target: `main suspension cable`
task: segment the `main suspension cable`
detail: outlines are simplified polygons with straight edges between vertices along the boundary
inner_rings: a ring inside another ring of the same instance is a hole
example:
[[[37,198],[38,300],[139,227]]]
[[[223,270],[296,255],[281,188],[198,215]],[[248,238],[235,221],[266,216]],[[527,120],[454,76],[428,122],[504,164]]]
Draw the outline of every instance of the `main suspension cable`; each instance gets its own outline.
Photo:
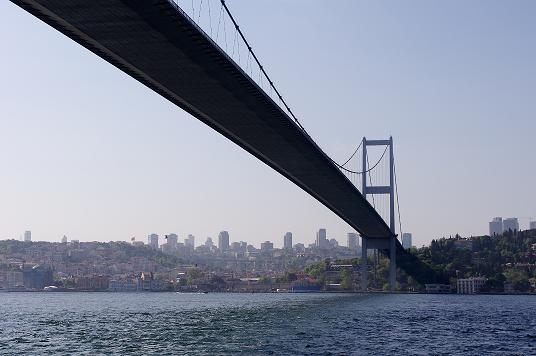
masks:
[[[277,89],[250,45],[224,0],[220,0],[222,6],[232,22],[236,30],[246,45],[247,49],[259,67],[259,81],[262,86],[261,77],[261,72],[264,76],[282,104],[299,128],[312,140],[312,138],[305,129],[282,96],[278,89]],[[355,171],[345,168],[345,166],[358,151],[362,143],[362,141],[359,146],[348,160],[342,165],[338,163],[326,154],[327,158],[340,169],[349,173],[360,174],[364,174],[369,172],[375,168],[379,164],[387,149],[384,152],[376,164],[371,168],[363,172]],[[226,34],[225,36],[225,43],[227,48]],[[225,30],[225,20],[224,22],[224,32]]]
[[[347,160],[342,164],[339,166],[343,167],[353,158],[358,151],[361,146],[363,142],[364,141],[361,141],[357,148],[355,150]]]
[[[386,147],[380,158],[378,160],[373,166],[364,171],[356,171],[350,170],[337,164],[337,163],[330,158],[331,161],[337,165],[340,169],[345,171],[349,173],[360,174],[364,174],[369,172],[375,169],[382,160],[386,153],[389,146],[386,146]]]

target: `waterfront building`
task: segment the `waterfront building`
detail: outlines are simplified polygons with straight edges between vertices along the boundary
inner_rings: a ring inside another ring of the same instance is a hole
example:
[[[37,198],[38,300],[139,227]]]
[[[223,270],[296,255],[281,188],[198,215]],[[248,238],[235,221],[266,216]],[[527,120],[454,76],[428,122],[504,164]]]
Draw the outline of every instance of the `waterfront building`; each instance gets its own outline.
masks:
[[[316,240],[315,244],[317,248],[326,248],[328,244],[328,241],[326,235],[326,229],[322,228],[318,230],[318,231],[316,234]]]
[[[128,279],[113,279],[109,281],[109,286],[108,290],[110,291],[117,292],[132,292],[137,291],[138,287],[138,285],[137,280],[130,278],[126,278]],[[161,246],[167,245],[167,243],[163,245]]]
[[[356,252],[359,248],[359,239],[358,234],[354,232],[349,232],[351,233],[347,233],[347,247],[352,250]]]
[[[530,221],[529,229],[530,228],[532,230],[536,229],[536,221]]]
[[[403,233],[402,236],[402,245],[404,249],[408,249],[412,247],[412,234],[410,233]]]
[[[229,249],[229,233],[226,231],[221,231],[218,236],[218,247],[220,250],[221,251],[228,251]]]
[[[292,248],[292,233],[290,232],[286,232],[284,236],[284,249],[291,250]]]
[[[24,289],[24,283],[23,274],[22,270],[13,268],[6,270],[0,270],[0,289]]]
[[[100,275],[95,275],[91,276],[79,276],[75,277],[75,284],[77,289],[84,290],[104,290],[108,289],[109,285],[110,278],[108,276]]]
[[[159,245],[159,238],[158,234],[154,233],[153,233],[149,235],[148,236],[148,245],[153,248],[158,249]]]
[[[273,250],[273,243],[269,241],[264,241],[266,242],[261,243],[261,251],[264,252],[269,252]]]
[[[489,235],[492,236],[497,235],[501,235],[504,231],[503,226],[503,222],[502,217],[494,217],[490,223],[489,221]]]
[[[425,284],[426,293],[441,294],[445,294],[452,293],[452,288],[450,284],[441,284],[435,283],[437,284]]]
[[[483,277],[470,277],[472,278],[458,279],[457,282],[457,294],[472,294],[479,293],[487,281],[487,278]]]
[[[24,242],[31,242],[31,231],[28,230],[24,232]]]
[[[503,227],[504,231],[510,231],[508,230],[515,231],[519,231],[519,226],[518,219],[516,218],[508,218],[503,220]]]

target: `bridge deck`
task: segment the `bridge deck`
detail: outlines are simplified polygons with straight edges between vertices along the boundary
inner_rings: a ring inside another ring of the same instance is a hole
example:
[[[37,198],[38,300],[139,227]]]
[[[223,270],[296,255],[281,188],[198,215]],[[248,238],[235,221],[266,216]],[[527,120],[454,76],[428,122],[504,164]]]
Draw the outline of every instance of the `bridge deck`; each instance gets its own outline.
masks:
[[[11,0],[15,3],[163,96],[237,144],[296,184],[335,213],[360,233],[371,238],[390,236],[389,228],[379,215],[347,178],[338,169],[312,140],[205,34],[180,10],[168,0],[148,0],[144,1],[124,0]]]

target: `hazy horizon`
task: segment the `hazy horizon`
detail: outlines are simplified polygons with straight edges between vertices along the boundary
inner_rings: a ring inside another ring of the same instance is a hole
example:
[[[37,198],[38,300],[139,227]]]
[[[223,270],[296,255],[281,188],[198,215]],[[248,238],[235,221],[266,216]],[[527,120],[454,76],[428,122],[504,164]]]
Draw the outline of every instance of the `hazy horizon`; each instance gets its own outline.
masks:
[[[507,2],[491,1],[432,3],[417,0],[411,3],[344,1],[262,1],[254,2],[227,1],[248,39],[304,126],[323,150],[339,162],[345,160],[364,136],[375,140],[393,135],[403,231],[413,233],[413,242],[417,247],[443,235],[487,235],[489,221],[496,216],[520,218],[521,229],[527,228],[529,217],[536,218],[534,179],[535,174],[533,138],[536,131],[536,68],[534,1]],[[177,233],[181,239],[192,233],[199,245],[210,235],[216,243],[218,231],[229,230],[231,242],[243,240],[258,245],[267,239],[281,247],[285,231],[293,232],[294,242],[311,243],[320,227],[344,246],[351,228],[333,213],[290,182],[211,129],[122,72],[10,2],[0,3],[0,36],[7,54],[0,58],[2,105],[0,109],[0,239],[17,238],[29,229],[34,240],[59,241],[63,235],[82,241],[129,241],[132,236],[145,242],[149,233]]]

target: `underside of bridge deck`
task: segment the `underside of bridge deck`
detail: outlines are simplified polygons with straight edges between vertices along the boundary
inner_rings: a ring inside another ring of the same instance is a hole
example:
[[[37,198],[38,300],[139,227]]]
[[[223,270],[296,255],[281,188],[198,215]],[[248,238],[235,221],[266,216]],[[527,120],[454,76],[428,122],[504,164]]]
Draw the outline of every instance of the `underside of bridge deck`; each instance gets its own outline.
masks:
[[[174,3],[168,0],[148,0],[144,1],[126,0],[10,0],[161,95],[220,133],[280,173],[322,203],[368,239],[391,237],[389,227],[353,184],[348,180],[310,137],[223,51]],[[403,251],[397,239],[397,250]]]

